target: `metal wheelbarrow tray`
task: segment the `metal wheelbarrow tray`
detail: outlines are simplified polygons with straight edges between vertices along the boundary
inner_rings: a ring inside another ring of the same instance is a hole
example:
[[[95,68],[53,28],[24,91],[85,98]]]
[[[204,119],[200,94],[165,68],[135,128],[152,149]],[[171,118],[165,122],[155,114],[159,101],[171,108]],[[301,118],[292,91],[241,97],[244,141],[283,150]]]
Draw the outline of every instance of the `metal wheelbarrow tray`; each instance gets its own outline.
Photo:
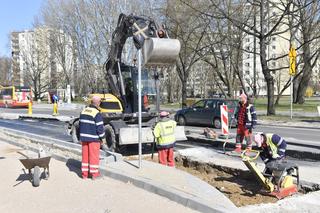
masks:
[[[49,177],[49,164],[51,157],[52,156],[48,156],[48,157],[37,158],[33,158],[19,159],[20,161],[27,170],[28,168],[28,173],[30,176],[30,181],[32,182],[33,186],[37,187],[40,185],[40,181],[42,173],[40,170],[40,168],[41,168],[45,169],[43,171],[45,179],[48,179]]]

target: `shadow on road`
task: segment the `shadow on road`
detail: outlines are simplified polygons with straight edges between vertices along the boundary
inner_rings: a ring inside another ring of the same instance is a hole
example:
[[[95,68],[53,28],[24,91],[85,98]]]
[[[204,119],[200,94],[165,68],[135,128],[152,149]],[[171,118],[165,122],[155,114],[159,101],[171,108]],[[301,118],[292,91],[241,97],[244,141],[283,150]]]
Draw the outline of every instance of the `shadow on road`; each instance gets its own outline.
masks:
[[[77,160],[73,159],[68,159],[67,163],[66,161],[66,166],[68,167],[69,171],[76,173],[78,177],[82,178],[81,166],[81,162]]]

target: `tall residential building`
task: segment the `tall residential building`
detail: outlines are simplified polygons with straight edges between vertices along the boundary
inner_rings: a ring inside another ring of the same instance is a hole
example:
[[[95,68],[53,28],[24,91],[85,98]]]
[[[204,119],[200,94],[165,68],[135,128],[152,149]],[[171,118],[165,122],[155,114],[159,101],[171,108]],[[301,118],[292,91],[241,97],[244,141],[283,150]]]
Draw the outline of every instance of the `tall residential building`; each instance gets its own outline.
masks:
[[[73,78],[74,56],[73,47],[71,37],[66,35],[63,31],[45,27],[41,27],[31,30],[27,30],[19,32],[11,32],[11,44],[13,65],[12,72],[14,85],[27,85],[33,87],[35,78],[39,78],[42,90],[65,88],[67,84],[72,84]],[[67,82],[67,79],[71,79],[71,82]]]

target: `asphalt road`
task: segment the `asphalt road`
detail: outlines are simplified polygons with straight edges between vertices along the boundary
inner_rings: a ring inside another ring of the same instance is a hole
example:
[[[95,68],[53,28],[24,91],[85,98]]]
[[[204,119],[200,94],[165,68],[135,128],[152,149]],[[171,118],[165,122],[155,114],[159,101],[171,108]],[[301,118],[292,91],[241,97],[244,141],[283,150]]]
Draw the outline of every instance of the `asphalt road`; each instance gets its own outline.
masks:
[[[303,143],[303,141],[315,142],[320,144],[319,138],[320,132],[320,128],[316,129],[317,128],[306,128],[302,127],[302,128],[295,127],[275,126],[261,125],[257,125],[253,132],[256,133],[258,132],[273,133],[277,134],[283,137],[288,141],[293,142],[299,142]],[[186,130],[203,132],[204,127],[200,127],[188,126],[187,125]],[[236,134],[236,128],[233,128],[229,130],[231,134]]]
[[[44,120],[6,120],[0,119],[0,126],[17,130],[24,131],[35,134],[48,136],[53,138],[71,142],[72,140],[70,136],[66,133],[66,127],[64,122]],[[284,137],[287,141],[292,142],[298,142],[311,141],[316,143],[320,143],[318,139],[320,133],[320,129],[313,129],[290,127],[268,126],[262,125],[258,125],[254,132],[260,132],[275,133],[280,135]],[[204,127],[199,127],[187,126],[186,129],[187,130],[202,132]],[[199,146],[198,144],[192,142],[180,144],[181,148],[185,147],[186,148],[190,147]],[[236,129],[231,129],[230,132],[235,134]]]

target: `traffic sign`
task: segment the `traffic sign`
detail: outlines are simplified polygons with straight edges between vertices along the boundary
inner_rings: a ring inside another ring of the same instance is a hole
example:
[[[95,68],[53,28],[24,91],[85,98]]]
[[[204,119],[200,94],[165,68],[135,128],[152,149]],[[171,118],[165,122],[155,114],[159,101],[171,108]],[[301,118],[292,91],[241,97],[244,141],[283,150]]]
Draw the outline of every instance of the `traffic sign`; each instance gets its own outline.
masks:
[[[290,48],[289,55],[289,74],[293,76],[296,74],[296,58],[297,54],[295,48],[291,46]]]

